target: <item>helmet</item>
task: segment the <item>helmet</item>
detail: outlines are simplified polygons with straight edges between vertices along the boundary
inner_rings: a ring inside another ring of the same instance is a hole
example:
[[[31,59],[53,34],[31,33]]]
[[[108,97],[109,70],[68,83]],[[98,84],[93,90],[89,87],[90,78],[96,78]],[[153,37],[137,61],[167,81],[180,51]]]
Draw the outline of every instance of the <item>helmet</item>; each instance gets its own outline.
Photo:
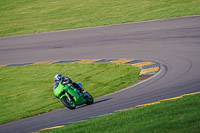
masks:
[[[57,74],[56,76],[55,74],[54,80],[56,81],[60,81],[62,78],[62,74]]]

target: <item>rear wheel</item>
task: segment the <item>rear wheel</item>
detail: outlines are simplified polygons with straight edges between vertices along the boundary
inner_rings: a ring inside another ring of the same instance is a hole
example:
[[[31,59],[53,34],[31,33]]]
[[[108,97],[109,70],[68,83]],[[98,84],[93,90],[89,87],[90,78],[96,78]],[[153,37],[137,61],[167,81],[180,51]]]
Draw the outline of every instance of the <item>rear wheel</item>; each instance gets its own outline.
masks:
[[[86,102],[87,105],[93,104],[94,101],[92,96],[87,92],[84,93],[84,97],[87,101]]]
[[[69,97],[64,96],[61,98],[61,102],[65,105],[64,106],[70,109],[75,109],[76,107],[75,102],[73,100],[69,99],[67,98]]]

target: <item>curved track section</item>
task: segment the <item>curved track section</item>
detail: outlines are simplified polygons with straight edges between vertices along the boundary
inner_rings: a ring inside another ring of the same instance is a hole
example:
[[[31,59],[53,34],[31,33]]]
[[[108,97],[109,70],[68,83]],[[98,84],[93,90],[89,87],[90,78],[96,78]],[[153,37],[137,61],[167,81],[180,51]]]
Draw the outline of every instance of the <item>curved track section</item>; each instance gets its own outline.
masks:
[[[189,17],[134,23],[101,27],[65,31],[10,37],[0,38],[0,65],[31,62],[36,62],[58,60],[81,59],[95,59],[118,58],[150,60],[161,63],[161,70],[153,77],[142,83],[128,88],[122,91],[96,99],[94,104],[90,106],[79,107],[78,109],[72,111],[67,109],[62,109],[44,114],[2,125],[0,125],[0,132],[30,132],[39,130],[45,128],[67,124],[73,122],[92,118],[98,116],[114,112],[114,111],[139,105],[185,94],[200,91],[200,75],[199,71],[200,61],[200,16]]]

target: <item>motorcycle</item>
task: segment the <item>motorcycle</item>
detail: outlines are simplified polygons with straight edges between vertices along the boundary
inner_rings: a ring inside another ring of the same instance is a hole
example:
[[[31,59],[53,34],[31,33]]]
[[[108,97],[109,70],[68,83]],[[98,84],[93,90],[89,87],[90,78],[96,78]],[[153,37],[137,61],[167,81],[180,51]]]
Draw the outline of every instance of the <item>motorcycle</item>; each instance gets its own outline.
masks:
[[[65,84],[61,82],[60,82],[57,88],[53,90],[54,93],[56,98],[60,99],[64,106],[72,110],[76,108],[76,106],[82,105],[85,104],[89,105],[93,103],[93,101],[94,101],[92,96],[86,91],[83,93],[81,93],[80,89],[84,90],[82,88],[82,84],[80,83],[75,83]],[[81,88],[78,88],[79,87]]]

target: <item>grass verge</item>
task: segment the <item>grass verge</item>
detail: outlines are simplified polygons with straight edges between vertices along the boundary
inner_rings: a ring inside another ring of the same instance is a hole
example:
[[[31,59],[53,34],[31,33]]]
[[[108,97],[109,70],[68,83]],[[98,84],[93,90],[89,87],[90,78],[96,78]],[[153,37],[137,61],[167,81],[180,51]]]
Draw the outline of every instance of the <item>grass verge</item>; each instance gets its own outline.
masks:
[[[0,0],[0,36],[21,35],[21,34],[34,33],[53,31],[59,30],[89,27],[107,25],[124,23],[156,19],[176,17],[185,16],[196,15],[200,14],[200,0],[116,0],[63,0],[24,0]]]
[[[64,107],[61,102],[61,101],[57,99],[53,99],[54,95],[52,90],[54,82],[54,76],[58,73],[69,76],[74,82],[82,82],[83,88],[89,92],[95,98],[108,94],[132,85],[138,81],[140,69],[129,65],[109,63],[89,63],[85,64],[79,63],[58,63],[60,64],[30,65],[26,66],[4,67],[0,68],[0,86],[1,84],[0,93],[0,124],[12,121],[31,116]]]
[[[45,131],[48,133],[64,133],[68,131],[71,133],[87,132],[88,133],[103,133],[101,132],[108,133],[135,133],[133,132],[140,133],[146,133],[153,132],[160,133],[164,132],[171,133],[196,133],[200,131],[200,94],[196,94],[194,95],[186,96],[180,99],[162,102],[159,104],[155,104],[150,106],[146,106],[132,109],[127,111],[119,112],[110,115],[97,118],[88,120],[83,122],[79,122],[68,125],[58,129],[51,130]]]

